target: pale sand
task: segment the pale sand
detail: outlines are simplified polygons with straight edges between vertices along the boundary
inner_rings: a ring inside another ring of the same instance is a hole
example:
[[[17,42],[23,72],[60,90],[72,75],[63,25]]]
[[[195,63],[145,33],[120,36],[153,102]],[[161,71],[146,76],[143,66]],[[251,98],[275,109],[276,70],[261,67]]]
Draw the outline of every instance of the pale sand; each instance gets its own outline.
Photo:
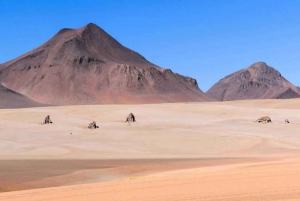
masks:
[[[242,168],[238,165],[211,167],[201,168],[201,160],[191,166],[187,164],[176,168],[165,165],[170,168],[156,168],[155,162],[149,165],[147,170],[133,178],[110,182],[84,185],[4,193],[0,194],[0,200],[155,200],[300,200],[300,174],[298,170],[300,163],[297,158],[300,152],[300,99],[284,100],[236,101],[235,102],[141,105],[70,106],[66,107],[54,107],[8,110],[0,110],[0,159],[18,160],[23,159],[134,159],[186,159],[190,158],[199,159],[209,159],[235,158],[235,163],[244,163]],[[280,159],[289,159],[294,161],[282,161],[278,164],[271,162],[267,165],[261,165],[257,158]],[[123,122],[128,112],[134,112],[138,122],[128,126]],[[258,118],[266,115],[271,116],[273,124],[258,124],[253,122]],[[54,125],[41,125],[43,118],[50,113]],[[94,130],[87,130],[87,124],[94,120],[99,124],[100,129]],[[290,120],[292,124],[283,124],[286,117]],[[229,164],[225,162],[213,165]],[[126,173],[119,178],[126,178]],[[245,162],[254,164],[249,166]],[[170,171],[179,169],[183,171]],[[95,176],[99,173],[94,171]]]

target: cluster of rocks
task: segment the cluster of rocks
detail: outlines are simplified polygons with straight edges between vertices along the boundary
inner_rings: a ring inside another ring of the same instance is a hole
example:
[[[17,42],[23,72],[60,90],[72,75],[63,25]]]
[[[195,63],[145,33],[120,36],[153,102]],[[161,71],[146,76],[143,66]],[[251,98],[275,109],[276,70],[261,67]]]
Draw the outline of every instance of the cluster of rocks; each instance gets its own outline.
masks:
[[[269,116],[266,116],[262,117],[256,120],[257,123],[272,123],[272,121],[270,117]]]
[[[93,122],[89,124],[88,129],[95,129],[100,127],[98,126],[97,126],[95,121],[93,121]]]
[[[133,113],[130,113],[127,117],[125,122],[129,122],[128,123],[130,126],[130,122],[136,122],[135,115],[134,117]],[[99,128],[99,125],[98,127],[95,121],[94,121],[88,125],[88,129],[93,129],[91,130]],[[47,115],[43,123],[41,124],[52,124],[52,122],[50,118],[50,115]]]
[[[270,117],[269,116],[266,116],[262,117],[256,120],[257,123],[272,123],[272,121]],[[285,123],[287,124],[291,122],[287,119],[285,119]]]

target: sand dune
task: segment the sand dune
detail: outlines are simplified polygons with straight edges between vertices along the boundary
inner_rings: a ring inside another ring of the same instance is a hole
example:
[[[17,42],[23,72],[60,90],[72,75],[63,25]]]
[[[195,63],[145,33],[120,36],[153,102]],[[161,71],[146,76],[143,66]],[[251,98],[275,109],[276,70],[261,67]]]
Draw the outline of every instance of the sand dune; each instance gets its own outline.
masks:
[[[120,181],[103,183],[71,186],[38,190],[21,191],[17,192],[0,194],[0,200],[10,200],[12,201],[25,200],[37,201],[44,200],[78,201],[81,200],[122,200],[132,201],[139,200],[144,201],[153,200],[176,201],[190,200],[211,201],[252,201],[269,200],[294,201],[299,200],[300,194],[300,174],[299,170],[300,166],[300,161],[287,161],[279,163],[260,164],[240,166],[236,165],[219,168],[201,169],[196,169],[150,176],[146,177],[132,178]]]
[[[75,172],[78,180],[73,180],[68,183],[55,184],[55,176],[47,178],[53,182],[51,186],[73,185],[62,187],[0,193],[0,200],[147,200],[297,200],[300,196],[300,174],[298,170],[300,165],[298,158],[300,150],[300,123],[299,98],[289,100],[267,100],[202,103],[134,105],[71,106],[0,110],[0,159],[5,160],[50,160],[91,159],[100,161],[113,159],[117,161],[123,160],[128,161],[135,159],[143,160],[152,158],[152,163],[144,163],[118,166],[119,170],[124,170],[121,176],[116,174],[112,182],[76,185],[72,184],[99,182],[95,177],[101,173],[94,170],[101,170],[98,163],[92,171],[86,167],[80,166]],[[133,112],[136,116],[137,122],[128,127],[123,121],[129,112]],[[257,118],[266,115],[271,116],[273,124],[258,124],[254,122]],[[87,130],[87,124],[94,120],[99,124],[100,128],[95,130]],[[41,125],[42,120],[47,114],[51,115],[53,125]],[[67,179],[74,171],[61,174],[56,181]],[[104,175],[111,176],[118,173],[108,168]],[[170,164],[166,159],[174,159],[177,163]],[[207,163],[212,159],[218,160],[223,162]],[[284,124],[286,117],[290,120],[291,124]],[[88,174],[89,180],[79,179]],[[193,163],[183,161],[192,158]],[[203,168],[204,163],[212,164]],[[157,159],[164,161],[158,165]],[[36,180],[37,184],[41,181],[42,177]]]

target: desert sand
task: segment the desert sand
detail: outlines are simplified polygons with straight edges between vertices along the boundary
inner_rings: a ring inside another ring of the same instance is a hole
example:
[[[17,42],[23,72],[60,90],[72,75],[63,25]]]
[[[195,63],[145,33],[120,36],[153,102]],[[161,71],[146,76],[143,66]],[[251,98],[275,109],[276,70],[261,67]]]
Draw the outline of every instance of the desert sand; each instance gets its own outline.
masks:
[[[143,200],[252,200],[300,200],[300,194],[300,145],[300,99],[289,99],[287,100],[254,100],[225,102],[130,105],[64,106],[17,109],[0,109],[0,146],[1,150],[0,179],[0,200]],[[266,115],[271,117],[273,124],[256,124],[255,119]],[[130,112],[135,114],[137,122],[129,126],[123,121]],[[48,113],[54,123],[49,125],[40,125],[44,118]],[[93,121],[97,122],[99,129],[88,130],[86,126]],[[289,119],[291,123],[285,124],[284,119]]]

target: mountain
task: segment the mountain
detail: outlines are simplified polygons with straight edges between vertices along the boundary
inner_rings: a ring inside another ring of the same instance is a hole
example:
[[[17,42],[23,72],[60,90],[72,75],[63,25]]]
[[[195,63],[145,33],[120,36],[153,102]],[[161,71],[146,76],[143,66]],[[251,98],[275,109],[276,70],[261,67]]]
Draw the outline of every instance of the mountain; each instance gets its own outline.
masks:
[[[103,30],[96,25],[92,23],[78,29],[62,29],[51,39],[39,47],[13,60],[1,65],[0,70],[0,84],[10,89],[26,96],[33,100],[41,103],[59,105],[87,104],[154,103],[171,102],[206,101],[210,100],[199,88],[195,79],[174,73],[169,69],[163,69],[151,63],[139,54],[123,46]]]
[[[0,109],[16,108],[20,108],[33,107],[45,106],[45,105],[35,102],[31,100],[25,96],[9,89],[1,85],[0,86]]]
[[[287,80],[276,70],[263,62],[258,62],[253,64],[249,67],[236,72],[225,77],[211,87],[206,93],[206,95],[218,101],[240,100],[247,99],[277,99],[300,98],[300,89],[292,84]]]

